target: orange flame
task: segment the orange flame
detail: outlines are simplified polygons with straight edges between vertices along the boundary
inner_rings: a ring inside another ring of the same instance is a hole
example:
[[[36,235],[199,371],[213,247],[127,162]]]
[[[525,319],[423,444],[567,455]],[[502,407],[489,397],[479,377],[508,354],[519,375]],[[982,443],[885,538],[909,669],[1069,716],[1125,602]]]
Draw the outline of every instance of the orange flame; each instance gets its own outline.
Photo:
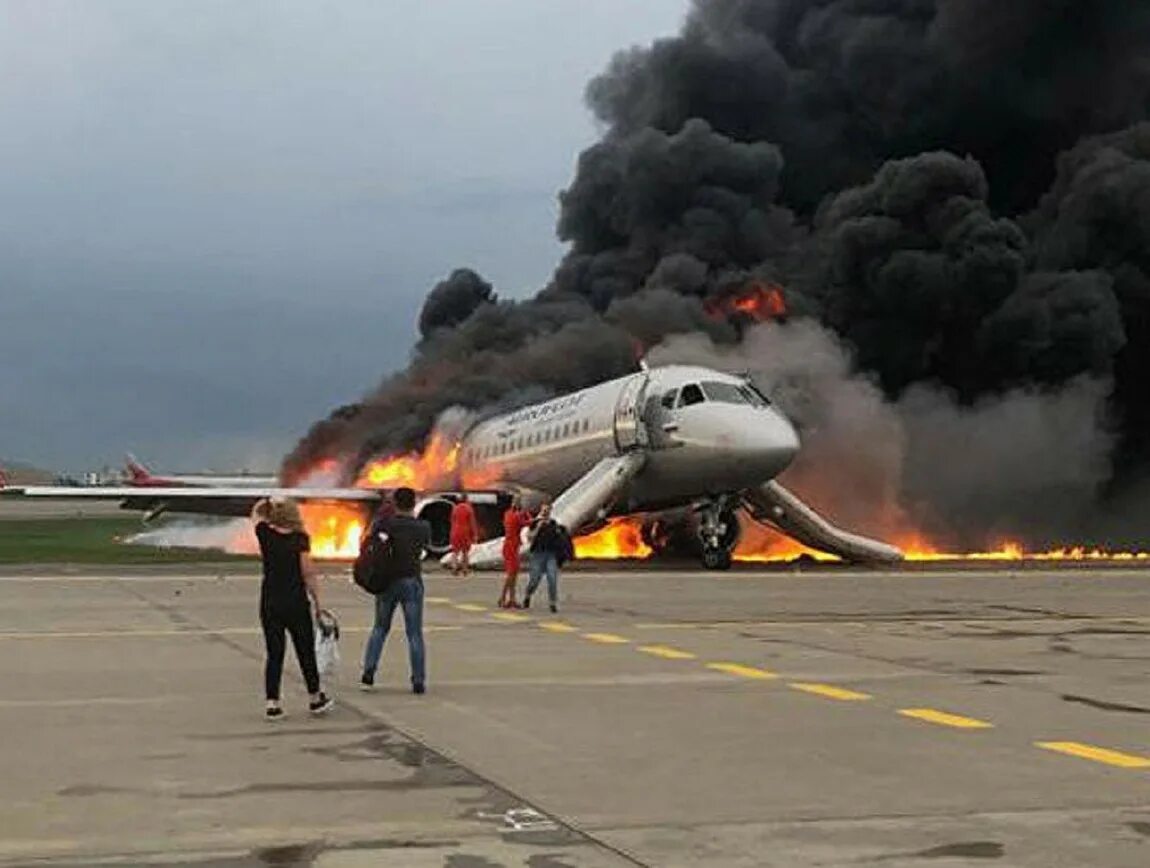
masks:
[[[577,558],[608,559],[633,558],[646,558],[652,554],[652,549],[644,542],[640,521],[628,518],[610,519],[605,526],[589,534],[577,537],[574,541]]]
[[[708,315],[718,318],[732,316],[738,314],[749,317],[758,322],[776,319],[787,315],[787,306],[782,288],[774,284],[761,280],[754,280],[737,291],[721,297],[708,299],[703,306]]]
[[[458,469],[460,444],[449,440],[439,432],[434,432],[423,452],[415,452],[372,460],[365,466],[356,483],[357,487],[376,488],[389,488],[406,486],[419,490],[452,486]]]
[[[363,469],[355,483],[356,487],[390,489],[405,486],[421,491],[462,487],[467,491],[490,487],[498,481],[498,473],[495,469],[469,467],[460,463],[460,444],[435,431],[423,451],[382,457],[370,461]],[[366,526],[367,518],[361,509],[347,505],[314,503],[303,506],[305,524],[312,539],[312,553],[316,558],[350,560],[358,553],[360,538]],[[334,473],[333,462],[329,460],[312,472]]]
[[[911,534],[893,541],[903,552],[906,560],[912,562],[1020,562],[1029,561],[1104,562],[1150,562],[1150,552],[1110,551],[1079,546],[1071,546],[1042,551],[1029,551],[1018,541],[1004,540],[991,550],[968,552],[949,552],[940,550],[919,536]],[[606,526],[588,535],[575,539],[577,557],[601,559],[646,559],[654,553],[643,540],[641,519],[632,517],[611,519]],[[752,522],[744,516],[742,522],[746,531],[733,553],[735,561],[747,563],[785,563],[803,556],[822,562],[838,562],[837,556],[808,548],[784,536]]]
[[[314,558],[325,560],[351,560],[358,554],[360,539],[366,526],[366,517],[360,509],[350,505],[335,503],[303,503],[300,507],[306,529],[311,539],[311,553]]]

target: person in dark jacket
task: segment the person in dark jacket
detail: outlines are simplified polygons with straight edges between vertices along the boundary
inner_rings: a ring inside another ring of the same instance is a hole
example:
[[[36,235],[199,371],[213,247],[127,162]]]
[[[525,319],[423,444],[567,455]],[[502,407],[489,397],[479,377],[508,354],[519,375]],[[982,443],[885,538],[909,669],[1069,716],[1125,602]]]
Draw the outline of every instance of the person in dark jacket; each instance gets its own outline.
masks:
[[[421,572],[421,562],[430,544],[431,532],[429,524],[414,517],[415,493],[410,487],[396,489],[393,495],[395,514],[378,516],[367,533],[385,533],[394,547],[397,575],[384,591],[375,596],[375,624],[366,644],[360,685],[362,690],[372,690],[377,669],[396,608],[402,606],[410,661],[412,691],[422,695],[426,688],[426,668],[424,639],[422,630],[424,589]]]
[[[557,613],[559,569],[573,554],[570,538],[563,527],[551,517],[551,503],[544,503],[531,524],[529,555],[529,582],[522,608],[529,608],[532,596],[545,575],[547,579],[550,612]]]
[[[285,633],[290,635],[310,698],[309,710],[314,714],[324,714],[334,705],[332,701],[322,690],[316,661],[313,614],[320,606],[314,568],[310,556],[310,540],[305,531],[298,506],[291,500],[262,500],[253,507],[252,516],[261,553],[263,574],[260,601],[260,618],[265,640],[266,653],[265,676],[266,716],[270,719],[281,719],[284,713],[279,700],[286,646]]]

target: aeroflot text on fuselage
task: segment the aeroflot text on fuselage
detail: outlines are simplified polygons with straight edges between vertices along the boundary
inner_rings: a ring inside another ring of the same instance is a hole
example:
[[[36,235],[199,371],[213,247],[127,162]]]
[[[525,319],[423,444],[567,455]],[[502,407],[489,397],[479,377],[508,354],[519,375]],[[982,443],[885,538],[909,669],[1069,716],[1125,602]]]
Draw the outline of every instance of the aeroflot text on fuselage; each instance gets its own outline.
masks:
[[[562,411],[572,409],[582,402],[585,396],[582,392],[563,397],[541,405],[537,405],[511,415],[504,421],[505,427],[512,427],[516,425],[541,419],[549,419]]]

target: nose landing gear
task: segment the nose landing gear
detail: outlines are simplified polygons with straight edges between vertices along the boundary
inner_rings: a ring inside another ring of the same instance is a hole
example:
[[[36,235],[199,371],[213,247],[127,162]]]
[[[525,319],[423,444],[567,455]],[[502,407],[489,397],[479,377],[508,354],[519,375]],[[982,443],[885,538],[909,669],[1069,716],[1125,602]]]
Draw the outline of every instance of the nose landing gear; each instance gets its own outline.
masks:
[[[740,525],[732,507],[732,499],[724,495],[708,501],[698,508],[699,515],[698,534],[701,547],[701,557],[704,568],[710,570],[728,570],[732,564],[732,552],[739,539]]]

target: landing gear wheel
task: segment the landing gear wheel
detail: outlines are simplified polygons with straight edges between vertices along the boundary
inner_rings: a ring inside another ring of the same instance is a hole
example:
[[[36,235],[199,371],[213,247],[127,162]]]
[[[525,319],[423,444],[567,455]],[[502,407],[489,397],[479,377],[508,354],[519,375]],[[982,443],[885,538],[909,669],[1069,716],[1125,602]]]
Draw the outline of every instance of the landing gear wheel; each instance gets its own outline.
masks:
[[[732,562],[732,556],[730,550],[716,547],[704,547],[702,554],[702,563],[706,570],[723,571],[730,569]]]

